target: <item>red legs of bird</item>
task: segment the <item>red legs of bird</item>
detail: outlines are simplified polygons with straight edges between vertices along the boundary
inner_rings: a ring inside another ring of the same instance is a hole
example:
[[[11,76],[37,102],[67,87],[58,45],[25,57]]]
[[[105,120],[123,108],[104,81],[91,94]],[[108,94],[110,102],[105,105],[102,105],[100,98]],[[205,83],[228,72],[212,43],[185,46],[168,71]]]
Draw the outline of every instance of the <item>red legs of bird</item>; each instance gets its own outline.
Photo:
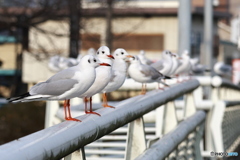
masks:
[[[160,86],[162,84],[158,83],[158,88],[159,90],[163,90],[165,89]]]
[[[81,121],[75,118],[72,118],[70,108],[70,99],[64,101],[64,106],[65,120],[67,120],[81,122]]]
[[[115,108],[115,107],[108,105],[107,97],[106,93],[103,93],[103,102],[102,106],[105,107]]]
[[[88,114],[95,114],[99,116],[102,116],[100,114],[92,111],[92,98],[91,96],[89,101],[90,103],[90,109],[88,112],[87,108],[87,104],[88,100],[85,96],[84,100],[85,104],[85,113]]]
[[[146,93],[146,84],[142,83],[142,89],[140,94],[143,95],[147,94]]]
[[[180,75],[176,75],[177,79],[177,83],[181,83],[179,76]]]

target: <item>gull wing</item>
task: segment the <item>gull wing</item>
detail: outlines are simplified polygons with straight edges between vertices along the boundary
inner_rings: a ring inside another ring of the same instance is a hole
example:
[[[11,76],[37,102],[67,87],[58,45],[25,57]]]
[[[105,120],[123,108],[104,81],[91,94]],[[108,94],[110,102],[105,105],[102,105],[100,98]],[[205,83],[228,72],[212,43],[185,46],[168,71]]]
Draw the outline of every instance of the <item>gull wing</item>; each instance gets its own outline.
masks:
[[[157,70],[159,70],[163,69],[164,65],[163,67],[163,60],[160,60],[156,62],[151,64],[150,66],[151,66]]]
[[[75,84],[79,83],[78,82],[77,80],[71,79],[62,79],[58,80],[50,82],[42,82],[37,84],[31,88],[29,92],[31,95],[35,95],[39,94],[44,95],[53,95],[55,96],[60,95],[73,88]]]
[[[152,80],[156,80],[160,78],[161,77],[163,77],[163,75],[158,71],[154,68],[148,65],[141,65],[140,72],[146,76],[147,77],[151,77]]]

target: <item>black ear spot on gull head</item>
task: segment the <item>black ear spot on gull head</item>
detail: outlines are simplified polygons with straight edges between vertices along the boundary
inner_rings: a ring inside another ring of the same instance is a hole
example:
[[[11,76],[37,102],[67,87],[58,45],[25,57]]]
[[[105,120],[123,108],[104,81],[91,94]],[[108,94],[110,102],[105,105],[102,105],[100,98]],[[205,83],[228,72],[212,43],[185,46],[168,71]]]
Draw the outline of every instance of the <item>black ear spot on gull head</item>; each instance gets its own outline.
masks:
[[[118,56],[118,54],[115,55]]]
[[[90,63],[90,59],[88,59],[89,64]]]
[[[99,54],[99,51],[96,53]]]

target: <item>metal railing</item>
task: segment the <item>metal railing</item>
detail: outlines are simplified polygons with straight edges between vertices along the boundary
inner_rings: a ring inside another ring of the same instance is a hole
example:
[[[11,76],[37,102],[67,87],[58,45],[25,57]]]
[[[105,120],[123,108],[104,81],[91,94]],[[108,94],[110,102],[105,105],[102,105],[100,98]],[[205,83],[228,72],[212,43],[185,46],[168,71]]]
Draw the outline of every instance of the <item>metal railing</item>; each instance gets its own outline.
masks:
[[[30,159],[34,160],[47,159],[59,159],[66,156],[103,136],[128,123],[143,116],[145,114],[153,110],[169,101],[171,101],[186,93],[191,92],[199,86],[199,82],[196,80],[191,80],[185,83],[174,85],[168,88],[163,91],[159,90],[154,90],[149,92],[145,95],[141,95],[124,100],[117,104],[115,109],[109,108],[103,108],[96,111],[103,116],[100,117],[95,115],[85,115],[78,117],[82,121],[81,123],[77,122],[66,121],[56,125],[48,128],[11,142],[0,146],[0,150],[1,160],[18,159]]]
[[[101,108],[95,111],[101,114],[101,117],[94,115],[84,115],[77,117],[83,122],[73,122],[65,121],[59,124],[55,124],[61,121],[61,117],[62,111],[56,102],[51,102],[47,103],[47,107],[46,126],[55,125],[30,135],[0,146],[0,150],[1,160],[18,159],[38,160],[39,159],[59,159],[65,157],[66,160],[73,160],[81,158],[90,160],[111,159],[120,160],[124,159],[129,160],[144,157],[156,150],[160,151],[152,157],[173,159],[180,156],[184,159],[203,159],[200,157],[210,157],[210,151],[233,151],[240,143],[239,136],[240,128],[236,126],[240,119],[237,115],[240,111],[240,107],[237,107],[240,95],[240,87],[235,85],[228,81],[217,77],[199,77],[179,84],[174,84],[164,90],[153,90],[144,95],[136,96],[114,104],[115,109],[109,108]],[[129,85],[131,89],[141,88],[141,84],[127,81],[129,84],[124,84],[121,90],[129,90]],[[203,98],[205,87],[211,87],[211,97],[207,99]],[[203,130],[205,130],[205,139],[202,139]],[[169,145],[163,146],[167,140]],[[156,87],[151,83],[151,89]],[[80,149],[81,152],[73,152]],[[157,148],[161,146],[161,151]],[[112,143],[115,140],[119,142]],[[197,110],[204,110],[205,112]],[[230,139],[228,135],[231,135]]]
[[[151,146],[139,156],[135,159],[138,160],[156,160],[163,159],[167,157],[183,159],[189,159],[190,157],[193,159],[201,159],[200,143],[203,133],[205,117],[206,117],[206,113],[203,111],[197,111],[194,115],[181,122],[173,131],[165,135]],[[185,149],[181,143],[185,141],[185,144],[186,142]],[[173,155],[169,154],[173,153]]]

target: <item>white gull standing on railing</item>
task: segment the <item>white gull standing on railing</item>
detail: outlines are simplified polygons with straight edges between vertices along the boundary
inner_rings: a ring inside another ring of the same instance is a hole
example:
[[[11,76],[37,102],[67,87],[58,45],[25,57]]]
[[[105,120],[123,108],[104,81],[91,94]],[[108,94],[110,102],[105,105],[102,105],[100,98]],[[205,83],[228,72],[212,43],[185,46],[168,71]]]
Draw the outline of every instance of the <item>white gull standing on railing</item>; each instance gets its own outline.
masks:
[[[180,56],[180,61],[181,65],[179,66],[175,72],[175,75],[189,75],[189,74],[191,71],[191,65],[190,60],[189,53],[186,49],[182,54],[181,58]]]
[[[120,88],[123,84],[126,78],[127,70],[127,66],[126,61],[129,59],[127,58],[134,57],[130,55],[126,52],[127,51],[121,48],[117,48],[119,49],[116,49],[113,55],[115,59],[114,60],[112,70],[112,75],[110,80],[107,86],[102,90],[103,94],[103,106],[107,107],[107,106],[111,107],[113,106],[109,106],[107,102],[107,97],[106,93],[114,91]]]
[[[107,85],[111,78],[112,72],[112,66],[101,66],[96,69],[96,77],[94,82],[90,88],[84,93],[79,95],[78,97],[83,98],[84,98],[85,108],[85,113],[88,114],[95,114],[100,116],[101,115],[97,113],[92,111],[92,96],[96,94],[101,92]],[[110,51],[108,47],[106,46],[101,46],[98,50],[96,55],[100,60],[102,62],[112,65],[112,59],[114,59],[114,58],[110,53]],[[89,97],[90,105],[90,109],[91,110],[87,111],[87,105],[88,99]],[[103,107],[107,107],[109,106],[105,106]]]
[[[162,52],[162,59],[156,62],[151,64],[151,66],[157,70],[164,75],[170,76],[169,75],[170,71],[171,73],[172,61],[171,52],[167,50],[166,50]]]
[[[96,76],[96,72],[95,68],[100,66],[99,65],[109,66],[110,65],[106,63],[102,63],[95,57],[90,55],[86,55],[81,59],[80,63],[76,66],[68,68],[57,73],[44,82],[41,82],[35,85],[31,88],[29,92],[19,96],[11,98],[8,98],[9,102],[26,102],[30,101],[49,100],[64,100],[64,104],[65,118],[66,120],[81,121],[79,120],[71,117],[70,108],[70,99],[77,97],[87,91],[92,84],[94,83]]]
[[[167,86],[169,86],[160,80],[165,79],[169,79],[171,78],[164,75],[151,66],[150,65],[146,65],[142,64],[140,60],[139,60],[137,56],[132,56],[134,57],[128,59],[130,60],[130,65],[128,69],[128,72],[131,78],[138,82],[142,83],[142,90],[141,94],[145,94],[146,92],[146,85],[144,84],[149,83],[156,82],[161,83]]]
[[[214,72],[219,75],[222,76],[229,76],[229,78],[232,74],[232,66],[228,65],[223,62],[217,62],[216,64],[215,62],[214,68]]]
[[[140,50],[139,54],[137,55],[143,65],[144,64],[149,65],[153,63],[150,59],[147,58],[144,50]]]

